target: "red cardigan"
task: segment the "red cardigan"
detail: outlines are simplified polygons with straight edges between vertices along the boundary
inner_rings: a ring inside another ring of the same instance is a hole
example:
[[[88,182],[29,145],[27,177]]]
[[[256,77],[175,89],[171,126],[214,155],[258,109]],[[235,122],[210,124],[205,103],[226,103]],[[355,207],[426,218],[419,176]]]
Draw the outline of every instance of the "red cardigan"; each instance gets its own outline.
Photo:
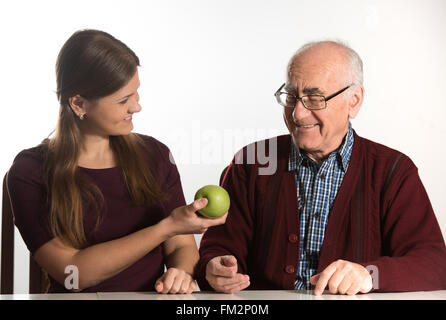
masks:
[[[371,265],[375,266],[374,276],[377,281],[374,286],[374,291],[390,292],[446,289],[446,249],[443,237],[426,192],[419,177],[417,168],[409,158],[402,153],[360,137],[354,132],[354,144],[349,166],[330,213],[319,260],[318,273],[322,271],[332,262],[341,259],[359,263],[366,267]],[[252,164],[238,164],[234,159],[229,167],[222,184],[231,196],[231,205],[226,224],[210,228],[202,237],[200,248],[200,260],[197,267],[196,276],[201,290],[212,290],[205,278],[205,271],[208,261],[216,256],[232,254],[238,259],[238,272],[250,275],[251,284],[247,289],[293,289],[298,263],[300,215],[298,211],[295,177],[294,171],[288,171],[288,160],[290,148],[290,135],[277,136],[277,169],[274,175],[259,175],[259,160]],[[236,155],[235,159],[242,155],[246,158],[247,146]]]

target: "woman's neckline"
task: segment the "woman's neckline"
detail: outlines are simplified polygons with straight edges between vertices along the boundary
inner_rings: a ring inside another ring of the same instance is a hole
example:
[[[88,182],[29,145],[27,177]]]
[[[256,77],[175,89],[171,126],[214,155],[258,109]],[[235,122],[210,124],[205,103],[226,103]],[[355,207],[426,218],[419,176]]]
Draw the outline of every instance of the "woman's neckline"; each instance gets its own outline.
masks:
[[[81,166],[79,166],[77,167],[84,170],[93,171],[105,171],[109,170],[118,169],[121,167],[117,166],[105,168],[89,168]]]

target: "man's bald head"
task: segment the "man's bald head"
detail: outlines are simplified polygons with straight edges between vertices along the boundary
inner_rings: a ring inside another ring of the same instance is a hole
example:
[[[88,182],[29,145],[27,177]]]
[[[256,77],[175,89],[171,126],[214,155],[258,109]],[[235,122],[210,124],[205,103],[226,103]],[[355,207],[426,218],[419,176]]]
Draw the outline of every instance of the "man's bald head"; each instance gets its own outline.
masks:
[[[350,120],[355,118],[361,107],[364,95],[364,89],[362,85],[362,62],[358,55],[351,49],[342,43],[331,41],[309,43],[299,49],[290,61],[288,68],[287,82],[281,87],[285,92],[280,93],[287,99],[296,102],[284,107],[284,119],[295,145],[312,159],[319,162],[328,157],[330,153],[337,149],[341,144],[348,131]],[[325,101],[325,107],[318,109],[309,109],[305,104],[303,97],[308,101],[320,101],[323,96]]]
[[[337,41],[320,41],[318,42],[311,42],[304,45],[295,53],[288,64],[287,75],[288,81],[290,81],[294,74],[302,65],[315,64],[339,75],[345,84],[363,84],[363,64],[361,59],[357,53],[347,45]]]

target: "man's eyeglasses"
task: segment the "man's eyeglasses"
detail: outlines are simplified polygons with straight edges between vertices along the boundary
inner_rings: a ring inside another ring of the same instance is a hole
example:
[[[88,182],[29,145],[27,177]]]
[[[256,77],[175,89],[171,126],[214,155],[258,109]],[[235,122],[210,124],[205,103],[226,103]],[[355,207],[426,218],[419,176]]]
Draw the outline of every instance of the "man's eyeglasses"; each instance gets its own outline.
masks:
[[[284,83],[274,94],[279,104],[286,107],[294,108],[300,99],[306,109],[312,110],[316,110],[325,109],[327,106],[326,102],[340,94],[352,86],[352,84],[342,89],[327,97],[320,95],[308,95],[300,97],[296,95],[286,92],[281,91],[287,83]]]

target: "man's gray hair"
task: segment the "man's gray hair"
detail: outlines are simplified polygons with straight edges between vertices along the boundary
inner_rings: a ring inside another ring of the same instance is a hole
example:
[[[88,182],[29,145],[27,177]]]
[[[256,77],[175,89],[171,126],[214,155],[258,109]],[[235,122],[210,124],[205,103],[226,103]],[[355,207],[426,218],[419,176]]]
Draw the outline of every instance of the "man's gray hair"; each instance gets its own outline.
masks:
[[[290,60],[287,70],[288,79],[291,75],[291,69],[294,61],[300,54],[309,49],[317,45],[324,43],[329,43],[338,47],[342,49],[345,53],[346,60],[347,62],[347,66],[350,72],[349,77],[352,84],[363,84],[363,63],[360,57],[357,52],[344,42],[339,40],[327,40],[323,41],[316,41],[307,43],[300,47]]]

